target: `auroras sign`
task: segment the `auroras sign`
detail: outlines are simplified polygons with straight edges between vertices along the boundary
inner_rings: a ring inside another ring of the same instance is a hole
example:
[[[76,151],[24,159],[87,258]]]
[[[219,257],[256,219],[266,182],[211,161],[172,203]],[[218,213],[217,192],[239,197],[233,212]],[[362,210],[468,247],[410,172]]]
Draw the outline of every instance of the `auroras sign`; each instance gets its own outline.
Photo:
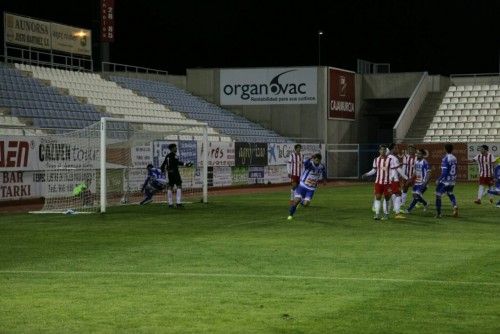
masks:
[[[317,104],[317,68],[309,67],[311,68],[279,68],[257,69],[229,69],[220,71],[220,101],[221,105],[260,105],[283,104]]]
[[[354,72],[333,68],[329,68],[329,91],[330,95],[329,100],[329,107],[328,118],[355,119],[355,76]]]

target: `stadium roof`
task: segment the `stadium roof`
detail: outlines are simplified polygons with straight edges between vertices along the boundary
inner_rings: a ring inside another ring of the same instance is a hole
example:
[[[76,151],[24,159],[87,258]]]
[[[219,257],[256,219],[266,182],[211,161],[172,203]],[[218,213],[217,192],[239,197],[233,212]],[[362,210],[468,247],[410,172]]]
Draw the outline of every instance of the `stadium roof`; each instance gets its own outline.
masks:
[[[321,64],[354,69],[358,58],[376,62],[390,63],[393,71],[414,71],[427,70],[434,74],[499,72],[500,28],[498,22],[499,0],[473,2],[464,0],[448,1],[311,1],[295,4],[289,1],[164,1],[160,0],[140,1],[115,0],[116,40],[111,47],[111,61],[163,69],[182,75],[186,68],[207,67],[245,67],[318,65],[318,39],[321,38]],[[73,2],[69,5],[62,6],[59,0],[35,1],[1,1],[0,10],[50,20],[66,24],[97,29],[99,0]],[[318,30],[325,32],[318,38]]]

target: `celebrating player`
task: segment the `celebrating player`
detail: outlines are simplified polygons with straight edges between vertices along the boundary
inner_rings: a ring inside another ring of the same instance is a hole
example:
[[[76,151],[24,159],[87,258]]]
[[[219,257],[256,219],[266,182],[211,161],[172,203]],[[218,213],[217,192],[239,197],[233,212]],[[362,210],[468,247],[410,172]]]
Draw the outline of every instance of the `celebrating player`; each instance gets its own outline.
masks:
[[[401,164],[397,155],[397,149],[395,144],[391,143],[389,146],[390,153],[388,157],[391,160],[390,167],[391,165],[390,176],[393,205],[396,219],[402,219],[406,218],[401,214],[401,193],[399,177],[403,178],[406,181],[408,178],[404,173],[401,167]]]
[[[304,206],[308,206],[314,195],[318,182],[322,179],[325,185],[327,182],[326,168],[321,162],[322,157],[320,153],[315,154],[309,159],[305,161],[303,171],[300,178],[299,185],[296,189],[293,203],[290,206],[288,220],[292,220],[298,206],[301,202]]]
[[[190,162],[183,162],[178,159],[177,152],[177,145],[173,143],[168,146],[170,153],[165,157],[164,161],[161,166],[161,172],[167,172],[168,179],[167,192],[167,198],[169,207],[172,208],[173,206],[173,196],[172,192],[175,186],[176,188],[176,207],[179,208],[184,207],[181,201],[182,193],[182,180],[179,171],[178,167],[181,166],[191,167],[194,164]]]
[[[497,157],[496,160],[497,165],[494,170],[495,189],[491,189],[487,192],[491,195],[500,195],[500,157]],[[499,208],[500,208],[500,200],[496,203],[496,207]]]
[[[482,145],[480,148],[480,153],[473,158],[472,161],[477,162],[479,169],[479,183],[478,196],[474,203],[481,204],[481,198],[490,190],[493,183],[493,173],[495,157],[489,152],[489,147],[486,145]],[[493,203],[493,197],[489,194],[490,199],[490,203]]]
[[[152,202],[152,198],[154,194],[165,189],[167,182],[165,176],[160,169],[156,168],[151,164],[148,164],[147,167],[148,174],[146,179],[141,189],[141,192],[144,192],[145,196],[143,200],[140,203],[140,205],[144,205]]]
[[[392,191],[390,183],[391,163],[391,158],[387,154],[387,148],[384,144],[379,147],[379,156],[373,160],[373,166],[372,170],[362,175],[362,178],[366,178],[369,176],[376,174],[374,189],[375,199],[374,205],[375,213],[374,220],[380,220],[380,212],[382,204],[381,201],[383,195],[386,201],[390,201]],[[388,219],[388,212],[386,208],[384,208],[384,214],[382,218],[384,220]]]
[[[291,196],[290,200],[293,201],[294,199],[294,193],[300,181],[300,176],[302,172],[303,161],[303,157],[301,153],[301,148],[302,148],[300,144],[296,144],[294,147],[294,151],[290,155],[287,166],[288,176],[291,181]]]
[[[456,182],[457,174],[457,158],[452,154],[453,150],[453,144],[446,144],[444,147],[446,153],[442,160],[441,167],[442,171],[440,177],[436,181],[436,218],[442,218],[441,209],[442,203],[441,198],[444,193],[448,195],[453,207],[453,217],[458,217],[458,208],[455,195],[453,194],[453,190]]]
[[[409,177],[403,184],[402,190],[401,201],[402,206],[406,205],[407,193],[409,189],[413,184],[414,178],[410,177],[414,175],[415,167],[415,145],[408,145],[407,153],[403,155],[402,159],[403,171],[405,175]]]
[[[417,159],[414,166],[414,171],[412,179],[414,183],[413,190],[413,200],[410,205],[406,212],[406,213],[410,213],[413,209],[420,201],[424,206],[424,211],[426,211],[428,204],[423,197],[423,195],[427,188],[427,184],[430,177],[430,170],[428,162],[423,158],[427,155],[425,150],[421,149],[417,151],[416,156]]]

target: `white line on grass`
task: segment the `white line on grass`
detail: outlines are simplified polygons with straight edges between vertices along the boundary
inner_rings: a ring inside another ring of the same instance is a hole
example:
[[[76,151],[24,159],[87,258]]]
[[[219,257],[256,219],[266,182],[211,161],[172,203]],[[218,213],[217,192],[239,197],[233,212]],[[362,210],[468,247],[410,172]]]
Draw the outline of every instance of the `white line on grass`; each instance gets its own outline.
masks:
[[[246,274],[220,273],[204,273],[148,272],[129,272],[107,271],[99,271],[95,272],[89,271],[48,271],[26,270],[0,270],[0,274],[8,275],[9,274],[57,275],[104,275],[127,276],[155,276],[159,277],[163,276],[206,277],[235,278],[275,279],[303,280],[350,281],[381,282],[408,283],[419,283],[459,285],[472,285],[495,286],[500,286],[500,282],[459,281],[448,280],[415,279],[393,278],[347,277],[321,276],[282,275]]]
[[[243,222],[230,224],[225,227],[228,227],[239,226],[243,225],[254,224],[264,222],[273,222],[266,219],[261,219],[257,220],[247,221]]]

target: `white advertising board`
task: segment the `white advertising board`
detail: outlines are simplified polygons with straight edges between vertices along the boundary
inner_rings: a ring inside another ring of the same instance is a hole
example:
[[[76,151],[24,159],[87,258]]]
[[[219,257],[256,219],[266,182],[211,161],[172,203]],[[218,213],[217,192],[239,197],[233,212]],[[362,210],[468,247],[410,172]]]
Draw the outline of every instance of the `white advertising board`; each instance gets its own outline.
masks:
[[[39,20],[27,17],[6,13],[4,14],[5,24],[4,35],[6,43],[21,45],[40,49],[55,50],[75,54],[79,54],[91,56],[92,52],[91,30],[79,28],[51,22]]]
[[[26,17],[5,13],[5,41],[8,43],[22,45],[35,48],[46,49],[50,49],[51,47],[50,22],[47,22]]]
[[[276,104],[280,105],[293,104],[317,104],[317,69],[314,67],[304,67],[302,68],[266,68],[244,69],[224,69],[220,71],[220,101],[221,105],[269,105]]]
[[[81,54],[90,56],[92,54],[91,31],[89,30],[78,28],[60,24],[55,23],[51,23],[51,43],[52,49],[62,51],[69,53]]]

